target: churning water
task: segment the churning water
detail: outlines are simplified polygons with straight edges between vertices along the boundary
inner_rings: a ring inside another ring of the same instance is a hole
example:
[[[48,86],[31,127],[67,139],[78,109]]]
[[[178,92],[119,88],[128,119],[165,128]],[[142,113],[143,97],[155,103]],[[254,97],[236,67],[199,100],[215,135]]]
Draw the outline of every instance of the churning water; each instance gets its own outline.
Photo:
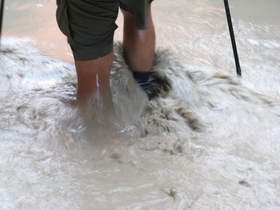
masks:
[[[73,65],[65,61],[72,60],[62,36],[57,31],[52,14],[55,7],[54,1],[14,1],[6,2],[5,36],[1,48],[0,67],[0,209],[84,209],[104,210],[111,209],[168,209],[172,210],[197,209],[280,209],[280,200],[280,33],[279,14],[275,8],[279,8],[279,1],[273,0],[266,1],[254,0],[230,2],[232,9],[243,73],[243,79],[235,77],[232,53],[222,1],[196,0],[159,1],[154,3],[154,12],[158,35],[157,61],[154,69],[170,77],[174,88],[170,94],[152,102],[148,102],[135,84],[121,56],[119,43],[115,45],[115,57],[111,79],[115,107],[118,113],[119,129],[108,129],[106,125],[100,125],[98,129],[80,115],[75,105],[75,92],[76,78]],[[31,37],[40,51],[31,46],[30,41],[11,37]],[[120,40],[121,34],[117,31],[116,40]]]

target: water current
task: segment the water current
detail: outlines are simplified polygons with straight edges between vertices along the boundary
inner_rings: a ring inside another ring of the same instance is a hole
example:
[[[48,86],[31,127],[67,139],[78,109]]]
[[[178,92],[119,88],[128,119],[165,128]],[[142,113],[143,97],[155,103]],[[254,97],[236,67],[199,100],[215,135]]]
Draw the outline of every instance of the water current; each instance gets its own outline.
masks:
[[[153,9],[157,32],[157,57],[154,70],[169,77],[173,85],[173,92],[149,103],[141,91],[135,84],[121,55],[121,15],[117,20],[119,28],[115,36],[116,41],[111,80],[114,104],[118,114],[118,129],[111,129],[106,125],[92,126],[92,120],[85,120],[79,113],[75,105],[76,77],[70,50],[64,38],[58,30],[55,21],[55,0],[15,0],[7,2],[5,9],[4,38],[1,45],[0,64],[0,210],[41,209],[125,210],[150,209],[154,210],[217,209],[280,209],[280,26],[278,9],[280,5],[279,0],[240,0],[230,1],[243,75],[241,79],[236,76],[232,50],[222,1],[212,0],[165,0],[155,1]]]

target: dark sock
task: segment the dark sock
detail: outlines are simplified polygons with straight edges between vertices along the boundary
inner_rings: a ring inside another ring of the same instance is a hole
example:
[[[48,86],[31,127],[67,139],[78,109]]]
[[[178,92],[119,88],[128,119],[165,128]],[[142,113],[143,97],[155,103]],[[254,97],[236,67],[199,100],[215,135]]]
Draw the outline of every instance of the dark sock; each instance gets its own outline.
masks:
[[[133,76],[134,78],[143,89],[147,88],[149,83],[150,76],[152,75],[152,72],[133,72]]]
[[[133,71],[133,76],[134,78],[137,82],[147,95],[149,99],[152,99],[154,96],[154,94],[152,90],[151,89],[150,79],[153,74],[153,72],[137,72]]]
[[[151,100],[160,96],[160,94],[166,94],[171,90],[172,86],[171,81],[165,76],[164,76],[152,71],[153,72],[132,72],[133,74],[134,79],[136,80],[139,85],[144,91],[150,100]]]

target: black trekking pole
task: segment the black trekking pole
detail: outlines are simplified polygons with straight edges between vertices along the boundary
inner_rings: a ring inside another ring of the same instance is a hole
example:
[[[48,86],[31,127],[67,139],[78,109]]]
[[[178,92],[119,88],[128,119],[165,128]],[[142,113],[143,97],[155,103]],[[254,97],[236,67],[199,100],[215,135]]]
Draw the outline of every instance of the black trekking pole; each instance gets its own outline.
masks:
[[[4,12],[4,0],[0,0],[0,48],[1,46],[2,31],[3,20]]]
[[[225,10],[226,12],[228,25],[231,39],[232,45],[234,56],[236,67],[237,75],[240,76],[241,76],[241,69],[239,59],[236,43],[235,38],[234,31],[231,18],[230,10],[228,0],[224,0]]]

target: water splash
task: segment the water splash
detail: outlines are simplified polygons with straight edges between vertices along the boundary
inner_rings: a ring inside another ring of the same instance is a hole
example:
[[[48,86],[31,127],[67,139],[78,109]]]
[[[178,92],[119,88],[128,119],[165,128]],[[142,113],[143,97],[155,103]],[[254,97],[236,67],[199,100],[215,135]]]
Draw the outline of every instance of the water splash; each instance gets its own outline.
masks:
[[[153,69],[171,78],[174,89],[169,95],[149,103],[140,88],[136,85],[121,55],[119,45],[115,45],[115,54],[111,79],[113,98],[119,121],[123,126],[120,133],[116,133],[105,138],[95,135],[89,135],[89,129],[94,130],[81,116],[75,104],[76,76],[72,65],[41,55],[37,51],[22,40],[9,39],[5,40],[0,59],[1,108],[0,137],[1,164],[0,177],[1,208],[10,208],[56,208],[59,201],[62,209],[105,209],[117,207],[123,209],[151,208],[156,209],[182,209],[187,207],[197,209],[214,209],[217,203],[222,206],[233,205],[237,208],[279,207],[279,138],[280,130],[279,102],[270,96],[264,96],[245,86],[237,79],[226,73],[222,73],[217,69],[201,69],[181,64],[173,52],[166,50],[158,50],[156,64]],[[99,128],[109,132],[105,125]]]

